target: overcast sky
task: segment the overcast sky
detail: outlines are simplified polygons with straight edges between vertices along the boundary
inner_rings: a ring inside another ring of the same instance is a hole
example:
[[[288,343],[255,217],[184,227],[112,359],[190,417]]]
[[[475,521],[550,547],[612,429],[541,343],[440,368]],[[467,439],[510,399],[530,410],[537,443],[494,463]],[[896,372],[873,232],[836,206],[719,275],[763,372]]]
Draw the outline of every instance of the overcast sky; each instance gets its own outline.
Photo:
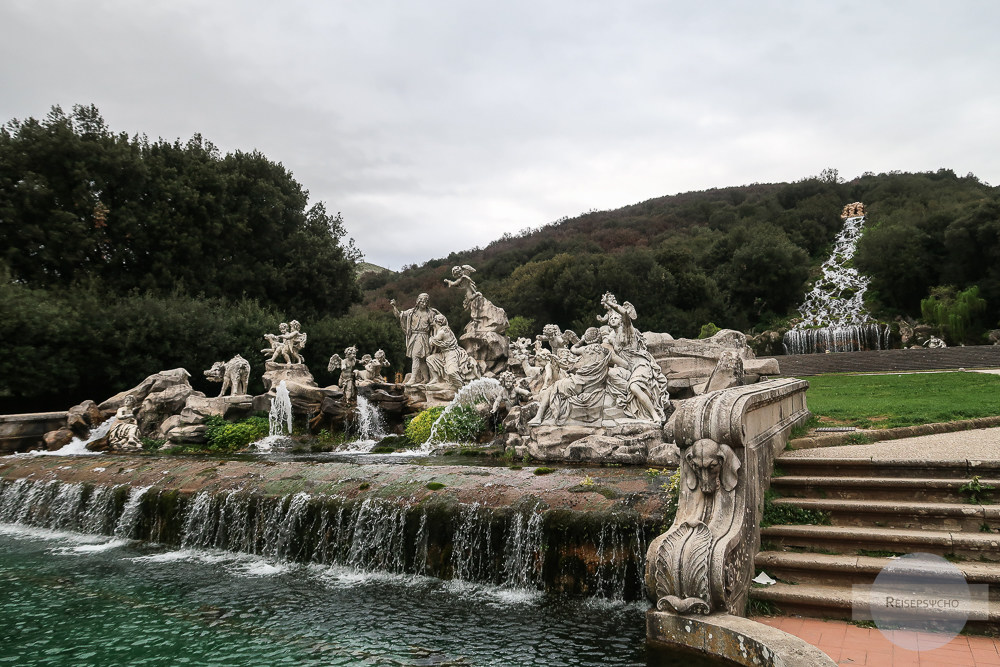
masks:
[[[338,211],[368,261],[395,269],[592,209],[610,209],[677,192],[751,183],[798,180],[830,167],[849,179],[868,171],[925,171],[946,167],[1000,185],[1000,3],[990,0],[867,2],[674,2],[406,0],[199,0],[0,0],[0,120],[44,116],[52,105],[96,104],[112,129],[174,140],[200,133],[225,151],[258,149],[287,168],[330,212]]]

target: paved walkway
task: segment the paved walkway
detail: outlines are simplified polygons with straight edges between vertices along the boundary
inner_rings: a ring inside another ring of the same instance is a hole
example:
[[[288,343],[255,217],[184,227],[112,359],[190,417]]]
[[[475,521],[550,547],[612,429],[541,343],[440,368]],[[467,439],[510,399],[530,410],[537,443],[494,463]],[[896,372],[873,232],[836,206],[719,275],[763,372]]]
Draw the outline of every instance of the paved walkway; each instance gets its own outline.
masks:
[[[922,633],[898,631],[889,631],[884,635],[880,630],[859,627],[844,621],[822,620],[790,616],[758,617],[752,619],[794,635],[821,649],[840,665],[860,665],[876,667],[896,667],[909,666],[932,667],[1000,667],[1000,641],[987,637],[959,635],[945,645],[932,649],[918,650],[922,643],[937,646],[940,642],[939,638]],[[901,642],[912,645],[915,638],[918,651],[908,650],[892,642],[888,635],[893,635]]]
[[[797,450],[781,454],[781,458],[868,458],[876,460],[919,460],[964,462],[968,460],[991,461],[1000,461],[1000,427],[968,430],[883,441],[865,445],[846,445]]]

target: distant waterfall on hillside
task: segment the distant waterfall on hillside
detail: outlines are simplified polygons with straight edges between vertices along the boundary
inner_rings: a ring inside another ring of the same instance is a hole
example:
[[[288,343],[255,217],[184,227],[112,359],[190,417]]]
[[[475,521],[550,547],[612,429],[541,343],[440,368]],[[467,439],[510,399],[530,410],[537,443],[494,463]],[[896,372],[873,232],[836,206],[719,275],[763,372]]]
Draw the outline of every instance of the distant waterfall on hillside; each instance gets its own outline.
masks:
[[[889,345],[889,327],[872,321],[864,306],[864,296],[870,279],[861,275],[852,266],[855,251],[866,220],[864,205],[859,202],[846,205],[842,214],[844,226],[837,238],[832,254],[821,267],[822,276],[815,284],[798,310],[802,316],[802,321],[784,335],[783,342],[786,354],[803,354],[819,352],[836,352],[887,349]]]

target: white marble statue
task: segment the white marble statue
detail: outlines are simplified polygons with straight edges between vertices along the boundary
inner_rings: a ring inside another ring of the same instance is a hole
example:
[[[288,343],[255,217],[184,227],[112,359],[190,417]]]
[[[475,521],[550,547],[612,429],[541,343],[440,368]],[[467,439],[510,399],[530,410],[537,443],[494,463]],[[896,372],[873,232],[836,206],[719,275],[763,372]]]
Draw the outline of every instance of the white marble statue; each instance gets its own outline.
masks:
[[[471,276],[476,270],[470,265],[454,266],[452,272],[454,280],[445,279],[445,283],[450,287],[457,287],[464,292],[463,305],[470,312],[470,320],[459,339],[462,346],[477,363],[481,373],[490,372],[500,372],[505,366],[509,351],[509,341],[506,335],[509,323],[505,310],[495,305],[479,292]]]
[[[417,298],[415,307],[399,312],[394,299],[390,301],[394,314],[400,322],[406,339],[406,356],[412,359],[411,373],[406,383],[411,385],[427,383],[430,379],[430,373],[427,364],[427,357],[432,351],[430,345],[430,339],[435,317],[440,312],[428,306],[429,298],[428,294],[422,292]]]
[[[598,423],[602,420],[610,358],[610,346],[602,344],[600,331],[592,326],[585,332],[582,340],[571,348],[579,359],[567,376],[540,392],[538,412],[528,425],[537,426],[547,423],[561,425],[571,421],[582,423]]]
[[[543,327],[543,333],[536,336],[536,345],[542,342],[547,342],[552,352],[558,355],[563,349],[568,350],[571,345],[580,341],[577,335],[571,330],[561,331],[558,325],[552,324],[548,324]]]
[[[518,384],[516,376],[511,371],[504,371],[499,375],[500,389],[495,398],[491,408],[491,413],[496,414],[502,409],[509,412],[513,408],[524,402],[530,401],[532,396],[531,391],[525,387]]]
[[[265,334],[264,338],[269,342],[270,347],[261,350],[265,355],[270,354],[269,362],[276,362],[279,356],[283,358],[285,364],[303,364],[304,360],[299,351],[305,346],[308,335],[300,331],[300,324],[297,320],[293,320],[289,323],[280,323],[278,334]]]
[[[456,391],[460,389],[467,383],[480,377],[479,366],[459,344],[454,334],[448,325],[447,317],[439,313],[434,316],[434,329],[433,334],[429,339],[429,343],[432,353],[427,356],[426,360],[430,375],[430,383],[448,386]]]
[[[613,347],[612,362],[614,366],[609,372],[608,389],[624,413],[630,418],[661,423],[665,420],[664,407],[669,398],[666,379],[657,363],[647,349],[642,334],[632,325],[637,316],[634,307],[628,302],[619,305],[613,294],[607,292],[602,299],[602,304],[607,310],[606,315],[597,319],[606,323],[612,332],[606,339]]]
[[[356,372],[358,384],[385,383],[386,381],[382,374],[382,369],[390,366],[390,363],[386,357],[384,350],[378,349],[374,356],[366,354],[362,358],[360,362],[362,370]]]
[[[628,301],[620,305],[613,294],[606,293],[602,299],[606,314],[597,318],[605,325],[600,328],[592,327],[587,330],[582,340],[565,349],[566,335],[549,328],[544,335],[546,341],[557,349],[557,354],[541,348],[542,336],[536,339],[535,364],[541,368],[540,377],[539,410],[529,424],[533,426],[548,425],[645,422],[661,425],[666,421],[669,396],[666,378],[648,350],[642,335],[633,325],[636,315],[634,307]]]
[[[210,369],[204,371],[204,374],[209,381],[223,383],[219,396],[223,396],[228,389],[231,396],[247,394],[248,381],[250,372],[250,363],[238,354],[227,362],[216,361]]]
[[[142,443],[139,436],[139,428],[136,422],[135,407],[134,409],[135,399],[130,395],[125,398],[124,404],[116,412],[115,421],[108,434],[108,444],[112,450],[137,451],[142,449]]]
[[[345,355],[343,359],[336,353],[332,355],[328,363],[328,372],[335,372],[340,369],[340,374],[338,385],[343,392],[345,401],[350,401],[354,400],[356,396],[355,367],[357,364],[357,348],[352,346],[345,349]]]

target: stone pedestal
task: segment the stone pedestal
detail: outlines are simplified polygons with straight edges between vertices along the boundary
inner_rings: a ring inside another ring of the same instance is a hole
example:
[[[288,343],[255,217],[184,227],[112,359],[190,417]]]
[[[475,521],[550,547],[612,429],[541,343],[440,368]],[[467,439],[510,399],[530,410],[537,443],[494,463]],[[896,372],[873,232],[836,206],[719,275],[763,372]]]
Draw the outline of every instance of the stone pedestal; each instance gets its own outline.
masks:
[[[294,383],[311,387],[318,387],[313,376],[305,364],[285,364],[267,361],[262,379],[266,391],[272,392],[283,379],[287,383]]]

